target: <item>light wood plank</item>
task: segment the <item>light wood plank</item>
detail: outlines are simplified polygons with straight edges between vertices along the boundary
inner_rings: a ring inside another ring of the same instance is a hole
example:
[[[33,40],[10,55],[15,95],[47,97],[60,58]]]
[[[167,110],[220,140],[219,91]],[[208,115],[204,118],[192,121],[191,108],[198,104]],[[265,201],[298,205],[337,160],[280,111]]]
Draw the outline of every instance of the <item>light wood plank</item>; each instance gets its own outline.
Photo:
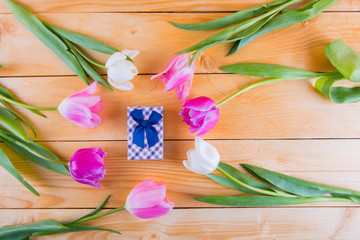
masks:
[[[21,185],[4,170],[0,168],[0,208],[65,208],[94,207],[108,194],[112,194],[115,200],[110,203],[111,208],[124,202],[131,189],[142,180],[153,178],[158,182],[162,182],[167,186],[169,199],[175,202],[177,207],[216,207],[212,205],[207,205],[192,199],[196,196],[223,195],[239,194],[239,192],[229,190],[215,183],[203,176],[189,172],[182,164],[188,150],[194,148],[193,141],[165,141],[165,159],[161,161],[134,161],[126,160],[126,142],[110,141],[92,142],[65,142],[43,143],[47,147],[58,153],[64,161],[69,161],[73,153],[79,148],[102,147],[109,155],[104,159],[107,172],[102,184],[103,188],[98,189],[75,182],[69,176],[57,174],[41,168],[23,160],[6,147],[1,146],[13,161],[15,166],[21,173],[40,193],[42,197],[36,197]],[[211,143],[219,150],[222,160],[240,169],[238,163],[247,163],[277,171],[312,181],[360,190],[360,166],[358,162],[360,145],[360,140],[312,141],[231,141],[212,140]],[[342,203],[319,203],[314,206],[345,206],[350,204]]]
[[[301,80],[297,81],[280,82],[257,88],[245,93],[221,107],[221,115],[219,123],[204,137],[214,139],[263,139],[286,138],[358,138],[360,134],[360,126],[357,121],[360,117],[359,104],[334,104],[314,90],[308,82]],[[164,117],[165,139],[193,139],[195,134],[190,135],[187,126],[178,114],[181,109],[182,102],[178,101],[174,91],[166,93],[160,80],[150,80],[150,76],[146,75],[137,77],[133,82],[136,90],[128,92],[117,91],[111,92],[100,86],[98,93],[102,95],[104,107],[100,114],[103,119],[103,123],[95,129],[82,129],[61,116],[57,111],[49,112],[43,112],[49,117],[46,119],[38,116],[26,110],[21,110],[37,127],[39,135],[38,140],[126,140],[126,106],[164,106]],[[86,86],[78,77],[46,77],[32,78],[1,78],[0,83],[16,93],[16,95],[26,103],[38,106],[56,106],[66,97]],[[214,74],[210,75],[196,75],[190,97],[209,96],[217,102],[239,89],[258,79],[227,74]]]
[[[287,240],[323,240],[327,239],[348,240],[358,240],[358,227],[360,223],[360,208],[309,208],[253,209],[245,208],[243,209],[176,209],[167,216],[151,220],[144,220],[138,219],[125,212],[118,213],[104,217],[88,223],[94,226],[110,228],[123,232],[122,236],[106,232],[93,231],[58,235],[47,237],[32,238],[38,240],[57,239],[61,240],[124,239],[129,240],[134,239],[174,239],[178,240],[201,239],[207,240],[216,239],[266,240],[270,239]],[[46,219],[50,217],[64,221],[78,217],[91,210],[58,209],[60,210],[1,210],[0,224],[22,224]]]
[[[187,47],[209,36],[210,32],[195,32],[178,29],[169,24],[168,21],[183,22],[204,21],[226,15],[222,13],[202,13],[198,14],[186,13],[161,14],[155,13],[150,14],[112,13],[61,13],[57,14],[41,14],[40,18],[65,28],[87,34],[120,48],[139,49],[142,53],[134,60],[141,73],[156,73],[163,70],[174,53]],[[231,45],[222,45],[209,49],[197,59],[197,72],[207,73],[212,72],[219,72],[218,68],[225,65],[240,62],[264,62],[282,64],[317,71],[332,71],[333,68],[322,52],[324,47],[333,40],[340,38],[360,53],[360,46],[359,39],[360,29],[355,23],[360,21],[360,12],[352,13],[324,13],[311,20],[265,35],[251,43],[240,52],[230,57],[225,57]],[[1,62],[6,65],[1,70],[1,76],[17,76],[70,75],[74,74],[61,60],[37,39],[10,14],[0,14],[1,36],[0,48]],[[102,62],[106,62],[107,56],[97,54],[93,55]],[[101,29],[101,31],[94,31],[94,29]]]
[[[25,4],[34,12],[120,12],[169,11],[237,11],[263,3],[270,2],[270,0],[244,0],[240,1],[236,0],[230,0],[226,1],[214,0],[201,1],[193,0],[183,0],[179,1],[173,0],[164,1],[156,0],[145,0],[141,1],[127,0],[120,1],[114,0],[101,1],[93,0],[69,0],[57,1],[35,0],[30,2],[25,0],[19,0],[18,2]],[[360,3],[356,0],[342,0],[327,10],[330,11],[355,11],[360,10]],[[0,5],[0,13],[8,13],[9,11],[5,4],[1,2]]]

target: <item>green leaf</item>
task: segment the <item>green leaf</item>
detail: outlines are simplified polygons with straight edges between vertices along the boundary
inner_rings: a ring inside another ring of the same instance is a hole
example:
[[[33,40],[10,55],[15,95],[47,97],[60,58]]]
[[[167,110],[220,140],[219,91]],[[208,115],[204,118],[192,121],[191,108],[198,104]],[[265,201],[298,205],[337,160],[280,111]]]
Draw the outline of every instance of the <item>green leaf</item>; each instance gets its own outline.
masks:
[[[11,99],[20,103],[22,103],[21,101],[16,98],[5,88],[1,86],[0,87],[0,95],[2,95],[6,97]],[[31,109],[27,109],[30,111],[36,114],[46,118],[47,117],[39,112],[39,111]]]
[[[78,75],[83,79],[87,79],[86,75],[81,65],[77,59],[68,49],[66,45],[62,42],[60,38],[51,31],[32,13],[24,6],[12,0],[4,0],[5,3],[11,10],[20,23],[21,23],[27,28],[41,41],[57,55],[65,63]]]
[[[105,204],[106,204],[108,200],[111,196],[111,195],[112,194],[108,195],[104,201],[95,209],[91,212],[79,218],[69,222],[69,223],[73,224],[71,223],[76,223],[81,220],[85,218],[89,217],[95,214],[102,209]]]
[[[13,176],[22,184],[27,188],[33,193],[38,196],[40,196],[40,195],[30,184],[26,182],[23,178],[18,172],[13,165],[10,160],[2,150],[0,148],[0,165],[6,170]],[[1,231],[0,232],[0,240],[1,238]],[[1,230],[1,227],[0,229]]]
[[[68,175],[69,173],[66,167],[61,164],[59,164],[46,160],[46,158],[53,159],[51,160],[59,161],[58,157],[48,150],[40,145],[32,141],[26,142],[17,137],[12,135],[7,132],[0,130],[0,136],[5,142],[8,145],[21,156],[45,168],[55,172]]]
[[[27,133],[24,128],[23,128],[19,122],[17,117],[8,110],[4,108],[0,107],[0,125],[1,125],[15,135],[27,142],[29,141],[29,139]]]
[[[248,19],[238,24],[229,27],[221,31],[214,34],[209,37],[190,47],[184,50],[177,53],[177,54],[190,52],[195,50],[200,49],[210,44],[212,44],[216,42],[224,40],[245,29],[255,24],[259,21],[279,12],[284,8],[300,0],[291,0],[279,6],[278,6],[271,10],[261,15],[254,18]]]
[[[351,103],[360,102],[360,87],[355,87],[351,88],[345,87],[338,86],[340,87],[336,87],[332,86],[338,81],[344,79],[344,76],[337,72],[338,73],[332,76],[325,76],[321,78],[318,79],[315,84],[315,88],[322,93],[325,97],[329,98],[332,102],[340,104],[345,103]]]
[[[263,27],[258,31],[250,36],[235,42],[233,47],[230,51],[228,55],[232,55],[241,49],[255,39],[266,33],[282,28],[299,23],[300,22],[305,21],[314,17],[338,1],[339,0],[314,0],[302,8],[294,10],[285,11],[285,12],[275,17],[270,21]]]
[[[30,123],[8,105],[6,102],[1,99],[0,100],[0,101],[7,109],[9,111],[18,118],[25,124],[28,126],[33,133],[36,139],[37,136],[36,132],[34,128]]]
[[[64,233],[77,232],[93,230],[102,231],[106,231],[114,233],[121,235],[121,233],[115,230],[103,228],[96,227],[84,225],[76,224],[65,224],[63,225],[67,227],[67,229],[60,230],[49,232],[44,231],[42,232],[36,232],[31,235],[34,236],[40,236],[57,234]]]
[[[76,44],[105,54],[109,54],[111,55],[117,52],[119,52],[119,50],[105,43],[93,38],[86,35],[71,31],[60,28],[45,22],[43,22],[44,25],[52,30],[57,34],[66,39]]]
[[[272,10],[276,6],[284,3],[290,0],[279,0],[263,4],[247,9],[235,13],[222,18],[217,19],[207,22],[198,23],[190,24],[181,24],[170,22],[173,26],[186,30],[211,30],[220,29],[245,20],[251,18],[255,17],[267,11]]]
[[[71,49],[74,54],[78,59],[84,69],[89,76],[96,81],[97,81],[110,90],[114,90],[112,88],[102,76],[90,65],[88,63],[75,49]]]
[[[360,82],[360,55],[347,45],[341,40],[335,40],[329,44],[325,47],[324,52],[325,56],[329,59],[332,64],[344,77],[353,82]]]
[[[4,226],[0,228],[0,239],[5,240],[17,240],[17,239],[21,240],[25,239],[30,236],[35,232],[42,231],[47,231],[51,232],[56,231],[60,231],[68,228],[56,220],[49,219],[47,220],[41,221],[29,224],[24,225],[10,226]]]
[[[287,176],[287,175],[275,172],[269,170],[246,164],[240,164],[241,166],[254,176],[279,188],[285,191],[298,195],[306,197],[315,197],[322,196],[326,194],[339,194],[349,196],[353,195],[356,196],[360,196],[360,192],[355,191],[353,190],[335,187],[303,180],[298,178]]]
[[[309,71],[284,66],[280,65],[271,64],[257,63],[239,63],[237,64],[229,65],[219,68],[225,71],[231,73],[246,75],[261,77],[275,78],[292,79],[307,79],[322,76],[322,74]]]
[[[266,190],[273,190],[268,186],[266,185],[261,182],[250,177],[239,170],[225,163],[221,162],[220,162],[218,166],[220,168],[226,172],[233,177],[237,179],[242,182],[246,183],[246,184],[254,187],[259,188]],[[253,193],[252,191],[248,190],[247,190],[243,192]]]
[[[347,199],[328,197],[288,197],[266,196],[257,195],[255,196],[220,196],[198,197],[194,199],[203,202],[212,204],[229,206],[248,207],[266,207],[288,205],[292,205],[309,203],[320,202],[334,201],[339,202],[348,202]]]

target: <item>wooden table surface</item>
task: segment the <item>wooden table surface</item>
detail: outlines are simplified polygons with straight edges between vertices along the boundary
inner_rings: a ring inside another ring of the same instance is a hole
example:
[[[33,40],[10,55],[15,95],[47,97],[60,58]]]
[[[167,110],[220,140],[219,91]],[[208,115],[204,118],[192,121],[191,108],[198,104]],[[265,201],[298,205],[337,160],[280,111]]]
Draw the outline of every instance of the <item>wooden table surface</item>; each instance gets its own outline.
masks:
[[[130,92],[109,91],[101,86],[98,91],[105,103],[101,115],[104,121],[97,129],[82,129],[68,121],[57,112],[46,112],[48,118],[44,119],[26,111],[20,110],[37,128],[39,135],[36,141],[54,151],[66,162],[78,148],[101,147],[109,154],[105,159],[107,173],[100,189],[77,183],[68,176],[57,174],[36,166],[22,159],[8,148],[4,148],[18,170],[40,193],[41,197],[33,195],[4,170],[0,168],[0,225],[21,224],[52,218],[63,220],[72,219],[96,207],[109,193],[113,195],[106,208],[121,207],[130,191],[140,181],[151,178],[166,185],[168,198],[175,203],[176,209],[167,216],[152,220],[139,220],[125,211],[89,223],[95,226],[111,228],[122,232],[123,236],[97,231],[65,234],[37,239],[200,239],[334,239],[359,240],[360,209],[358,205],[345,203],[322,203],[270,208],[225,208],[194,201],[195,196],[236,194],[200,175],[192,174],[181,165],[188,149],[193,148],[195,136],[190,134],[178,114],[182,104],[176,98],[175,92],[166,93],[160,80],[150,80],[151,75],[163,70],[174,53],[208,36],[210,32],[195,32],[180,30],[170,25],[167,21],[189,23],[214,19],[245,8],[266,2],[266,0],[169,0],[165,1],[155,0],[61,0],[20,0],[42,19],[59,26],[95,37],[119,48],[137,49],[142,52],[135,60],[140,73],[133,81],[136,89]],[[317,93],[307,81],[300,80],[266,85],[245,93],[222,107],[220,122],[206,137],[219,151],[223,161],[237,167],[240,162],[267,168],[305,179],[360,190],[360,104],[336,105]],[[244,62],[259,62],[281,64],[316,71],[332,71],[332,67],[321,51],[332,41],[340,38],[360,53],[360,0],[341,0],[325,12],[313,19],[260,37],[235,55],[225,58],[230,45],[221,45],[205,51],[196,61],[196,73],[190,97],[206,95],[218,101],[238,89],[259,79],[222,73],[218,68],[231,63]],[[65,97],[85,87],[84,83],[53,53],[16,20],[2,1],[0,7],[0,61],[3,65],[0,83],[11,90],[26,103],[41,106],[56,106]],[[128,161],[126,144],[126,106],[155,106],[164,106],[165,156],[164,161]],[[92,53],[94,57],[105,62],[108,56]]]

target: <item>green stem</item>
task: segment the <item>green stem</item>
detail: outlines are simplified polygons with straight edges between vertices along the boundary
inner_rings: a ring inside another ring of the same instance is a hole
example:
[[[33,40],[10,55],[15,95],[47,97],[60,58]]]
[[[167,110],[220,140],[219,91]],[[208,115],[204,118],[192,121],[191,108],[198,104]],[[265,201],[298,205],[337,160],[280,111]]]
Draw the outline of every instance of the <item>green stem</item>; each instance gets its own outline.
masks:
[[[216,107],[220,107],[220,106],[234,98],[244,92],[258,86],[269,83],[281,81],[288,80],[300,80],[298,79],[285,79],[271,78],[273,79],[268,79],[257,82],[249,85],[243,88],[232,94],[218,103],[217,102]]]
[[[87,56],[78,48],[74,46],[73,47],[75,51],[76,51],[85,59],[90,63],[98,67],[106,69],[108,68],[106,66],[95,61],[91,59]]]
[[[0,98],[3,99],[3,100],[18,106],[23,107],[28,109],[37,110],[57,110],[57,107],[39,107],[27,105],[23,103],[17,101],[7,97],[1,94],[0,93]]]
[[[125,209],[125,206],[118,208],[107,211],[91,216],[81,219],[73,223],[79,223],[95,219],[111,214]]]
[[[217,170],[230,179],[241,186],[253,191],[256,192],[267,195],[275,196],[279,196],[279,194],[275,192],[262,189],[254,187],[243,182],[235,178],[226,172],[226,171],[219,167],[217,167]],[[292,197],[296,197],[297,196],[291,195]]]

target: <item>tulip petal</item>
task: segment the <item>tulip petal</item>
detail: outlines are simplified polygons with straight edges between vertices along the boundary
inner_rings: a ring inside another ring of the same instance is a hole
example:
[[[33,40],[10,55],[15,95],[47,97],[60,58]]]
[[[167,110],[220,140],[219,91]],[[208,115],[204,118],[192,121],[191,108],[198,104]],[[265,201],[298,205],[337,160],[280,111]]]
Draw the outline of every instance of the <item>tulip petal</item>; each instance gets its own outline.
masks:
[[[219,113],[219,109],[215,109],[207,114],[204,120],[204,124],[201,127],[197,135],[197,136],[201,136],[205,134],[211,130],[217,123],[219,119],[220,114]]]
[[[128,197],[126,202],[127,208],[144,208],[156,206],[158,204],[165,198],[166,187],[162,184],[158,183],[159,184],[153,184],[154,180],[150,179],[139,184],[132,190]]]
[[[134,89],[134,85],[129,81],[121,82],[116,82],[111,79],[108,80],[111,85],[115,88],[119,90],[126,91],[130,91]]]
[[[70,98],[81,95],[91,95],[95,93],[97,89],[98,84],[99,83],[95,81],[87,87],[82,90],[75,93],[68,97],[69,98]]]
[[[96,114],[100,112],[100,111],[103,107],[103,103],[101,100],[99,101],[94,105],[90,107],[90,110],[91,112]]]
[[[211,99],[207,97],[203,96],[199,97],[187,100],[185,102],[183,105],[183,108],[189,108],[200,111],[207,111],[216,106],[216,103]]]
[[[93,95],[83,94],[80,94],[70,97],[72,103],[78,103],[84,105],[88,107],[92,107],[96,105],[100,100],[101,102],[101,96],[99,95]]]
[[[126,55],[124,53],[120,52],[117,52],[115,53],[109,57],[105,65],[108,68],[115,64],[119,61],[126,60]]]
[[[141,52],[138,50],[133,50],[123,49],[122,52],[123,53],[129,57],[129,58],[133,59]]]
[[[208,159],[206,160],[211,166],[212,164],[212,168],[217,167],[220,160],[220,156],[216,148],[212,145],[202,139],[198,137],[196,137],[195,142],[195,146],[197,151],[203,159]]]
[[[184,101],[188,98],[190,91],[192,83],[192,77],[191,79],[187,81],[183,84],[178,87],[177,90],[177,97],[180,101]]]
[[[151,79],[152,80],[156,78],[157,78],[165,73],[174,65],[177,60],[176,56],[172,58],[166,67],[165,70],[164,70],[161,72],[157,74],[152,76]]]
[[[79,149],[73,154],[75,155],[81,152],[92,152],[97,154],[102,158],[103,158],[108,154],[106,153],[101,149],[103,148],[97,147],[93,148],[87,148]]]
[[[110,66],[107,71],[108,77],[110,79],[111,79],[113,83],[116,82],[123,82],[131,80],[138,74],[138,71],[135,65],[131,62],[127,60],[123,60],[125,61],[119,61]]]
[[[161,203],[153,207],[149,208],[135,208],[131,210],[131,212],[133,215],[144,219],[148,219],[160,217],[165,215],[171,212],[175,204],[165,198]]]

